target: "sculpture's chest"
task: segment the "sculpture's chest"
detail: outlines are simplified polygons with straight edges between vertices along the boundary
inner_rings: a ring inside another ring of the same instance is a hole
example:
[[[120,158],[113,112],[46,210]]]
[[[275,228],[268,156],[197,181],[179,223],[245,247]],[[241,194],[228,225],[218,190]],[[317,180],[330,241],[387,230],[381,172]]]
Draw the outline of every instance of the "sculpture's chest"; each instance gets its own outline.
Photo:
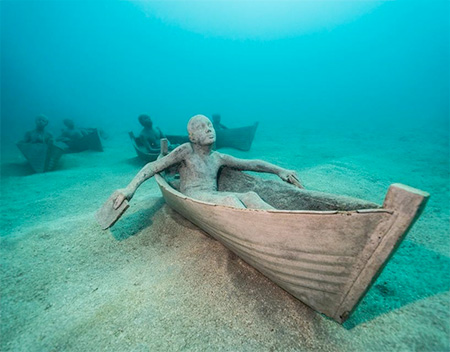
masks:
[[[207,179],[216,178],[218,171],[220,167],[220,163],[218,159],[213,156],[203,157],[194,155],[186,161],[186,171],[194,177],[197,178],[203,178]]]

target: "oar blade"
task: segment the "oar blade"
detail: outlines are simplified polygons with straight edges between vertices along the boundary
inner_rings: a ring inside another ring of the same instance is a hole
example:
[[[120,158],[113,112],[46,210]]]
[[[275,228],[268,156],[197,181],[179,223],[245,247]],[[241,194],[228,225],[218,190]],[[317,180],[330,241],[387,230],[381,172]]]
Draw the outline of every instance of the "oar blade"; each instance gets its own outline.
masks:
[[[105,230],[113,226],[115,222],[119,219],[128,208],[129,204],[127,200],[124,200],[120,206],[116,210],[114,207],[114,202],[117,197],[117,192],[114,192],[103,205],[96,213],[96,219],[99,225]]]

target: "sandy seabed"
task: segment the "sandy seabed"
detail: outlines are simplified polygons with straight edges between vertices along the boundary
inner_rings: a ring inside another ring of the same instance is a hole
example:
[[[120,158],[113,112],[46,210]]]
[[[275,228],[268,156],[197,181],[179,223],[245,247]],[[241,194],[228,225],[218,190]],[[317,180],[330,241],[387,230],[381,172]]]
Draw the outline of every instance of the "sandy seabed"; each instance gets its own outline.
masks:
[[[115,189],[125,186],[143,164],[136,158],[126,133],[118,133],[105,142],[105,151],[63,155],[56,171],[34,175],[14,145],[5,145],[2,150],[1,253],[1,351],[327,351],[450,351],[450,326],[449,135],[446,129],[427,126],[381,128],[350,128],[346,126],[283,128],[270,130],[261,123],[251,151],[246,153],[228,149],[221,151],[245,158],[260,158],[297,171],[307,188],[352,196],[382,203],[389,184],[399,182],[427,191],[431,197],[424,212],[350,319],[342,326],[314,311],[271,282],[219,243],[166,206],[154,180],[147,181],[136,194],[126,215],[110,230],[103,232],[95,222],[94,213]]]

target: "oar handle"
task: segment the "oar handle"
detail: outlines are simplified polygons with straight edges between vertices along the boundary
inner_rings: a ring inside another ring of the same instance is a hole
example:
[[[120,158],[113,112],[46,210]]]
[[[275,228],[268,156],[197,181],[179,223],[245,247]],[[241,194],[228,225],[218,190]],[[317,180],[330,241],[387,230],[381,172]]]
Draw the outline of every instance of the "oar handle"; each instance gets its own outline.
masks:
[[[160,145],[161,155],[164,156],[168,154],[168,139],[166,138],[161,138],[160,143]]]

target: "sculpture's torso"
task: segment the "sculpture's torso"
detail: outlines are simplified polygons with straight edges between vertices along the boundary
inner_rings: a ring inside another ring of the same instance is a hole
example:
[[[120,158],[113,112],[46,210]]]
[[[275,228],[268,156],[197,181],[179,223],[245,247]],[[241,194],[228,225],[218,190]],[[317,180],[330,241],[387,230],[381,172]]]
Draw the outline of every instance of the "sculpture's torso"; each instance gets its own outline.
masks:
[[[145,138],[148,142],[152,148],[159,148],[159,141],[162,137],[160,132],[159,129],[150,128],[145,128],[141,131],[140,136],[141,138]]]
[[[47,143],[52,137],[52,135],[44,130],[40,130],[34,129],[36,130],[29,131],[26,133],[24,141],[28,143]]]
[[[179,172],[180,174],[180,191],[185,194],[191,196],[200,192],[212,192],[217,191],[217,175],[222,165],[219,152],[212,152],[208,155],[200,155],[191,151],[180,164]]]

